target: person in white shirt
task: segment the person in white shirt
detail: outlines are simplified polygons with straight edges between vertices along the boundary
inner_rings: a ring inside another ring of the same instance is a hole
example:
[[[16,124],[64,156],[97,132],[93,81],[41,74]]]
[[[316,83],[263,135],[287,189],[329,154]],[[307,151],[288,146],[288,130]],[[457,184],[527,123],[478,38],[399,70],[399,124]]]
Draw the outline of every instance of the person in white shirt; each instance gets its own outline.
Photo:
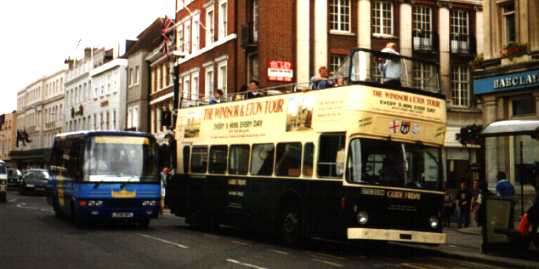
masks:
[[[383,74],[383,85],[390,87],[400,87],[401,85],[400,79],[401,75],[401,71],[400,58],[397,57],[393,58],[386,58],[384,62],[380,64],[380,68]],[[400,54],[396,51],[397,47],[396,43],[392,42],[387,43],[385,48],[381,50],[381,52],[394,54],[400,56]]]

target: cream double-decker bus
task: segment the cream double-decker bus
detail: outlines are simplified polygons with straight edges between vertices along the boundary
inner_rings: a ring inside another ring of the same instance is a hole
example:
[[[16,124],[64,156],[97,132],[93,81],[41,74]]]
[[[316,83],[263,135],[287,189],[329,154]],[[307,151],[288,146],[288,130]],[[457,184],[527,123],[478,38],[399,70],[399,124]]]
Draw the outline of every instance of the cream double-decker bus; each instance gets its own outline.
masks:
[[[168,182],[166,201],[173,214],[184,217],[191,226],[209,228],[221,224],[240,226],[251,230],[276,232],[286,243],[293,243],[305,237],[378,240],[438,244],[446,242],[440,219],[443,202],[441,149],[444,140],[446,123],[446,106],[444,97],[440,94],[437,66],[429,62],[358,49],[352,52],[347,68],[347,85],[319,90],[293,90],[289,93],[231,102],[180,109],[176,128],[177,150],[178,154],[176,175]],[[383,64],[388,60],[399,61],[401,70],[401,85],[390,89],[383,85]]]

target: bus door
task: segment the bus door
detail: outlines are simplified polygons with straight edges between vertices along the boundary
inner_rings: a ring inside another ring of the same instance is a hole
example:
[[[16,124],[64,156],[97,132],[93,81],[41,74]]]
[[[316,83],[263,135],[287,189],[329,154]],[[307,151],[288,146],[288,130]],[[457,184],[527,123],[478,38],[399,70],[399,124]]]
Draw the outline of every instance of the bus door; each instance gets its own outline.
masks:
[[[166,185],[166,190],[165,203],[173,212],[182,216],[185,216],[186,209],[189,208],[187,204],[190,200],[190,194],[188,190],[188,179],[190,162],[191,146],[190,144],[181,144],[180,148],[177,152],[178,156],[177,161],[177,168],[174,175],[168,181]]]
[[[310,205],[312,229],[316,233],[327,236],[339,236],[334,233],[339,231],[340,221],[340,206],[342,194],[342,180],[344,172],[345,150],[345,133],[325,133],[320,135],[318,148],[317,169],[316,171],[317,179],[310,184],[309,206]]]

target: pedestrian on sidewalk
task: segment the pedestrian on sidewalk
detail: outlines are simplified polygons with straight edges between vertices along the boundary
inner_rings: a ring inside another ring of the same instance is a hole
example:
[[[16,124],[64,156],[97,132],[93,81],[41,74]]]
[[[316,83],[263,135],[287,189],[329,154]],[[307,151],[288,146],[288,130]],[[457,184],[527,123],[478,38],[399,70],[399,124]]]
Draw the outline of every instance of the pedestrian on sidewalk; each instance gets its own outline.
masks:
[[[468,186],[467,182],[463,180],[460,184],[460,187],[457,199],[457,203],[459,211],[458,224],[458,228],[465,228],[469,226],[470,222],[470,214],[472,195],[471,191],[468,187]]]
[[[474,180],[472,187],[471,211],[471,215],[470,218],[472,227],[476,227],[479,226],[479,211],[481,203],[481,194],[480,185],[478,180]]]
[[[503,171],[499,171],[497,175],[496,192],[497,196],[504,198],[508,198],[512,199],[514,195],[515,191],[513,186],[509,180],[508,180],[506,175]]]
[[[453,196],[447,189],[446,192],[444,196],[444,205],[442,214],[442,218],[443,226],[446,227],[450,227],[450,224],[453,217],[453,213],[455,212],[455,200],[454,202]]]

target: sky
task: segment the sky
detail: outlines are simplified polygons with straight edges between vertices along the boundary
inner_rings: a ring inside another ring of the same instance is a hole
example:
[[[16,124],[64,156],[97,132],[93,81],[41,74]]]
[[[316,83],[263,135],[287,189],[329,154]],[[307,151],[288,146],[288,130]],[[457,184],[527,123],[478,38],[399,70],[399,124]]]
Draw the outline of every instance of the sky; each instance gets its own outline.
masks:
[[[64,59],[82,56],[84,47],[116,47],[121,43],[123,47],[126,39],[133,39],[158,17],[168,16],[174,18],[176,0],[18,0],[16,1],[0,1],[0,113],[6,113],[15,110],[17,101],[17,92],[43,76],[50,75],[64,68]]]

